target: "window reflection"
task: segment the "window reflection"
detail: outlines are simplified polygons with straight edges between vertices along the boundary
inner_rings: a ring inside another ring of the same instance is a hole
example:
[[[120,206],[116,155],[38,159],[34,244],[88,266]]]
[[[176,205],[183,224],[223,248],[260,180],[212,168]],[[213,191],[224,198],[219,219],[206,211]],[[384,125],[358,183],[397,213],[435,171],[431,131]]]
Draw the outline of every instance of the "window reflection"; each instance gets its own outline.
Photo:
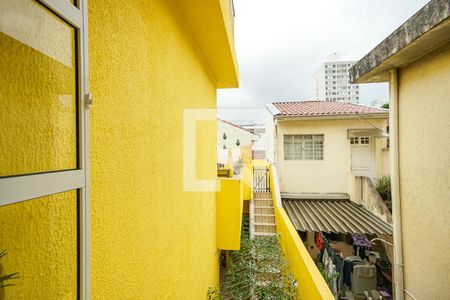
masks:
[[[20,277],[9,282],[15,285],[0,290],[0,299],[76,299],[77,295],[77,190],[67,192],[0,207],[0,252],[5,249],[8,253],[0,261],[0,276],[18,272]]]
[[[4,75],[0,83],[0,176],[6,176],[77,168],[77,134],[76,49],[75,29],[36,2],[29,0],[0,0],[0,68]]]

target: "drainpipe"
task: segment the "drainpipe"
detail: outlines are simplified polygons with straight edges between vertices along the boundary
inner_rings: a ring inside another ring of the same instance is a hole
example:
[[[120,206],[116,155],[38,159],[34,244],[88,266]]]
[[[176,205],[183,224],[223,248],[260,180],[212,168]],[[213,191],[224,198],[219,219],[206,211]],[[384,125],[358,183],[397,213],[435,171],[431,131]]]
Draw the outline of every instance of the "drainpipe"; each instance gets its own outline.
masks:
[[[398,126],[399,110],[399,95],[398,70],[396,69],[390,71],[390,80],[389,84],[390,92],[389,120],[390,134],[390,165],[392,208],[393,225],[394,257],[394,295],[395,299],[402,300],[404,299],[403,266],[404,268],[402,253],[402,231],[401,210],[400,193],[399,170],[399,130]]]

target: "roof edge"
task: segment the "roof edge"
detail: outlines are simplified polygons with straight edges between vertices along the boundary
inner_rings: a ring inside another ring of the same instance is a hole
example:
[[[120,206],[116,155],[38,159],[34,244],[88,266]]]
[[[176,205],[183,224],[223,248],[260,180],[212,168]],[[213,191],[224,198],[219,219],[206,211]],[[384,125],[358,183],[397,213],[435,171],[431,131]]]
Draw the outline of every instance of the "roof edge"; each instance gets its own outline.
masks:
[[[216,118],[218,119],[216,120],[227,124],[231,126],[233,126],[237,128],[247,132],[251,134],[256,136],[261,137],[259,134],[255,133],[248,129],[242,127],[229,121],[228,121],[220,118]]]
[[[350,82],[355,83],[384,82],[389,80],[388,71],[395,68],[402,67],[429,53],[450,40],[450,2],[447,0],[432,0],[399,27],[354,65],[350,70]]]
[[[346,193],[286,193],[282,192],[281,194],[281,198],[286,200],[290,199],[294,200],[296,199],[317,200],[335,200],[346,201],[350,200],[350,195]]]
[[[272,104],[274,103],[267,103],[266,106],[267,110],[274,116],[275,116],[281,113],[281,111]]]
[[[375,113],[360,113],[346,114],[324,115],[305,115],[307,116],[299,115],[273,115],[278,120],[328,120],[339,120],[358,119],[362,117],[366,118],[375,119],[380,118],[382,119],[389,118],[389,112],[381,112]]]

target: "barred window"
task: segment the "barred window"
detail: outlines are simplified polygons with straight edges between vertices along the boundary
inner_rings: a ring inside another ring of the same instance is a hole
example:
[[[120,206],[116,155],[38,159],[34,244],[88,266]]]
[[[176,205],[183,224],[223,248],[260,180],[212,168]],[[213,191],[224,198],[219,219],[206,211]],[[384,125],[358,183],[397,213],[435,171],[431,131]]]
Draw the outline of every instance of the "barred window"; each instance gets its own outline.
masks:
[[[323,149],[324,135],[284,135],[284,160],[323,160]]]

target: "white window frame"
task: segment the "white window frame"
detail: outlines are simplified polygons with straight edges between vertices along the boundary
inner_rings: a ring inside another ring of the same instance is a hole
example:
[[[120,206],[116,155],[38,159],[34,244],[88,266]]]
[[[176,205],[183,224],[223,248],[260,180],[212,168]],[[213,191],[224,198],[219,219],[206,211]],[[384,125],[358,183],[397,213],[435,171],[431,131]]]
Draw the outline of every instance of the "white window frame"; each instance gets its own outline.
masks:
[[[324,159],[324,139],[324,134],[285,134],[283,137],[283,160],[288,161],[323,161]],[[303,137],[306,136],[311,136],[312,138],[312,152],[313,158],[311,159],[304,158],[304,150],[303,148],[304,146],[302,141],[301,152],[301,158],[295,158],[295,137],[297,136],[301,136],[303,142]],[[322,137],[322,154],[320,159],[316,159],[315,144],[315,137],[320,137],[318,136]],[[292,137],[293,141],[291,145],[288,146],[292,146],[291,153],[292,151],[292,158],[287,158],[286,155],[286,141],[287,137]]]
[[[0,177],[0,206],[9,205],[32,199],[72,190],[78,190],[79,208],[79,223],[78,234],[80,243],[77,250],[79,264],[78,273],[79,287],[77,291],[79,299],[90,300],[90,211],[89,142],[89,108],[90,104],[89,89],[88,38],[87,17],[88,11],[87,0],[76,0],[77,7],[68,1],[56,0],[35,0],[51,11],[74,27],[77,35],[77,54],[78,110],[78,150],[79,168],[75,170],[56,171],[34,174],[4,177]]]

